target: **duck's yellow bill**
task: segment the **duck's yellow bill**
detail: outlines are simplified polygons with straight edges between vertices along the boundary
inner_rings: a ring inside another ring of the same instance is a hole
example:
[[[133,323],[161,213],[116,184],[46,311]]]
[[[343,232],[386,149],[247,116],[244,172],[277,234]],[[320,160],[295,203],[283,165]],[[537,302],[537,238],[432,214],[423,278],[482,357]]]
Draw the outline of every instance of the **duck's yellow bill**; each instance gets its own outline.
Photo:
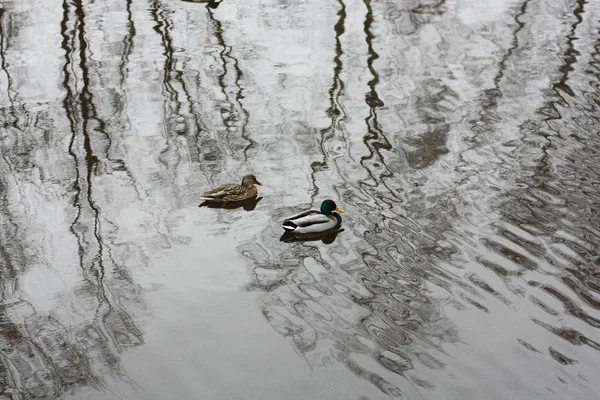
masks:
[[[335,209],[335,211],[342,213],[344,213],[344,210],[343,209],[338,207],[338,208]]]

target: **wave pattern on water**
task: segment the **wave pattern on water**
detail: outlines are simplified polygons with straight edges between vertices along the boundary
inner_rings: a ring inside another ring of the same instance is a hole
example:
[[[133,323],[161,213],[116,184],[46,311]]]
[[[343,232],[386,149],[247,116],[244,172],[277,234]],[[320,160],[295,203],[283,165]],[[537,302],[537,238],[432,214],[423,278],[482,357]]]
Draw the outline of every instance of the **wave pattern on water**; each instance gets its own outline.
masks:
[[[183,330],[205,317],[163,308],[162,300],[188,310],[198,294],[218,292],[236,277],[248,283],[242,289],[258,295],[263,324],[284,338],[317,376],[331,378],[331,386],[364,389],[363,383],[384,398],[417,399],[445,397],[454,399],[510,397],[587,399],[595,396],[600,345],[600,176],[600,5],[582,0],[544,0],[478,1],[412,0],[404,1],[338,0],[326,2],[224,1],[217,9],[189,2],[150,0],[146,2],[65,0],[46,3],[4,1],[0,12],[0,398],[56,398],[90,388],[109,394],[118,380],[143,397],[122,354],[141,354],[159,334],[154,319],[169,321]],[[280,243],[282,219],[330,197],[345,209],[343,231],[320,241]],[[260,200],[246,210],[198,209],[198,195],[210,185],[235,180],[252,171],[263,183]],[[177,350],[178,342],[170,337],[163,344]],[[338,365],[348,374],[341,378],[332,373]],[[239,329],[237,321],[229,321],[228,334]]]

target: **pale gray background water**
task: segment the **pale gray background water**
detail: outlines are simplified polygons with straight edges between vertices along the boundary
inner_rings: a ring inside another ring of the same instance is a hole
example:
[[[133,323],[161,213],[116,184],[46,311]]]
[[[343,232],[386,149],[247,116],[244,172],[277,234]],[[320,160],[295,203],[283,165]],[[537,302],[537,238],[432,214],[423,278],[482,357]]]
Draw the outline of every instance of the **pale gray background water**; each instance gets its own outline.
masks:
[[[600,1],[403,0],[226,0],[217,8],[174,0],[4,1],[0,1],[0,302],[0,399],[457,399],[598,399],[600,371]],[[280,243],[281,219],[330,197],[346,210],[343,232],[331,243]],[[214,184],[238,180],[250,171],[263,182],[262,199],[253,211],[198,208],[200,194]]]

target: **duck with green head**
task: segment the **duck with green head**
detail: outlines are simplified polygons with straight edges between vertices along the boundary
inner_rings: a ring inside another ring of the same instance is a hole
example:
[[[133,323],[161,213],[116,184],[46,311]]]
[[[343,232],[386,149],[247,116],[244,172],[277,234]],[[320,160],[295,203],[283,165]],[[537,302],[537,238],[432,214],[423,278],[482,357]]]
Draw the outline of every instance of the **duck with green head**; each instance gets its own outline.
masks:
[[[284,230],[298,234],[321,234],[329,232],[340,227],[342,220],[341,216],[337,212],[343,213],[343,210],[337,206],[333,200],[328,199],[323,201],[319,210],[308,210],[293,216],[283,221],[282,226]]]

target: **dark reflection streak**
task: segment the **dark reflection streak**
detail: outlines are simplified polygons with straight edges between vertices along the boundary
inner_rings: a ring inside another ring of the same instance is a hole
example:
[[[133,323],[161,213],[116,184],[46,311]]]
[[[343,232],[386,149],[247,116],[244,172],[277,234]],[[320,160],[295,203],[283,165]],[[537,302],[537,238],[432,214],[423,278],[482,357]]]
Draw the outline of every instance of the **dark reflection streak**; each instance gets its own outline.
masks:
[[[5,20],[5,9],[0,7],[0,66],[2,70],[6,76],[7,80],[7,95],[11,105],[10,108],[10,114],[13,120],[11,124],[14,128],[18,129],[18,117],[15,111],[15,98],[16,94],[12,87],[12,78],[8,70],[6,63],[5,53],[8,47],[4,32]]]
[[[564,63],[558,70],[563,73],[559,81],[559,82],[553,84],[553,91],[560,97],[561,101],[551,101],[549,106],[554,112],[547,112],[548,116],[544,121],[550,130],[559,135],[561,134],[551,126],[551,121],[561,119],[562,117],[556,106],[567,102],[561,94],[561,91],[571,96],[575,95],[567,83],[569,77],[569,73],[573,70],[573,66],[577,61],[577,57],[579,53],[575,48],[574,42],[577,40],[576,33],[577,28],[583,20],[582,15],[584,11],[584,6],[587,2],[584,0],[576,0],[577,6],[573,13],[576,19],[576,20],[571,26],[571,30],[567,36],[567,48],[563,56]],[[546,154],[548,145],[544,150],[544,154]]]
[[[199,163],[200,160],[199,155],[198,145],[197,145],[199,136],[202,130],[202,126],[198,116],[201,114],[197,112],[195,106],[196,102],[187,88],[183,79],[181,79],[181,83],[189,106],[190,113],[192,117],[194,125],[194,129],[187,131],[188,144],[188,148],[190,153],[190,158],[192,162]]]
[[[170,29],[169,21],[164,16],[165,11],[163,9],[159,1],[153,0],[152,5],[151,14],[156,24],[153,28],[160,35],[164,50],[163,54],[165,57],[163,72],[163,82],[164,88],[168,94],[170,99],[175,105],[174,114],[178,115],[180,107],[177,92],[173,87],[171,83],[171,75],[175,61],[173,55],[174,51],[171,37],[169,33]],[[165,123],[167,118],[167,111],[165,108]]]
[[[255,144],[254,140],[251,139],[246,129],[249,121],[249,114],[243,105],[242,100],[244,97],[242,88],[240,84],[240,81],[243,75],[243,74],[239,66],[238,60],[234,56],[229,55],[233,61],[234,70],[236,74],[235,83],[237,89],[236,94],[236,100],[238,104],[244,115],[244,118],[241,126],[242,132],[242,137],[248,142],[247,146],[243,149],[244,156],[244,160],[247,161],[247,153]]]
[[[319,193],[316,181],[316,173],[327,168],[328,160],[328,156],[324,146],[326,140],[330,133],[334,132],[340,120],[344,119],[346,115],[339,101],[339,98],[343,92],[345,85],[340,76],[343,66],[341,59],[343,52],[340,38],[345,33],[346,6],[342,0],[338,0],[340,8],[337,14],[339,18],[334,27],[335,35],[335,55],[333,59],[334,66],[332,83],[329,92],[330,105],[327,111],[327,115],[331,118],[330,126],[322,130],[320,135],[319,146],[323,157],[321,161],[316,161],[311,164],[311,179],[314,190],[311,195],[311,204]]]
[[[131,6],[132,4],[132,0],[126,0],[127,26],[127,33],[124,38],[124,50],[122,58],[122,62],[120,67],[121,73],[121,86],[123,86],[124,80],[124,74],[125,68],[129,61],[129,56],[131,55],[133,48],[133,40],[136,35],[136,31],[134,22],[132,16]]]
[[[74,152],[73,149],[77,129],[76,128],[75,114],[76,106],[76,97],[70,85],[71,81],[75,81],[77,78],[71,76],[70,68],[73,63],[72,57],[74,46],[74,33],[68,29],[69,13],[69,0],[63,1],[63,18],[61,22],[61,34],[62,38],[61,47],[65,53],[65,63],[63,67],[63,86],[66,91],[66,95],[63,101],[63,106],[66,112],[66,116],[69,121],[71,135],[71,139],[69,143],[68,150],[69,155],[75,160],[75,172],[76,174],[73,186],[76,194],[73,205],[78,209],[77,215],[75,220],[78,220],[81,214],[81,208],[79,201],[81,190],[79,183],[80,172],[78,167],[77,156]],[[80,245],[80,262],[83,263],[82,255],[81,254],[82,250]],[[74,222],[71,226],[71,232],[77,236],[73,228]]]
[[[0,64],[2,70],[5,74],[7,79],[7,95],[11,104],[10,109],[10,114],[12,118],[12,121],[11,125],[16,129],[18,129],[18,118],[15,112],[13,96],[11,95],[12,91],[12,79],[6,65],[5,52],[6,52],[4,28],[5,9],[0,8]],[[8,158],[6,152],[2,150],[2,157],[12,174],[13,171],[12,164]],[[4,248],[0,246],[0,251],[8,263],[9,261],[8,254],[4,254]],[[12,225],[16,228],[16,224],[9,218]]]
[[[389,193],[399,201],[401,201],[387,185],[382,180],[382,178],[393,176],[393,172],[385,165],[384,159],[380,151],[382,149],[390,151],[392,147],[386,136],[383,133],[379,125],[377,114],[377,109],[383,107],[384,105],[377,92],[377,86],[379,82],[379,75],[373,65],[375,60],[379,58],[378,53],[374,51],[373,42],[374,36],[370,30],[374,20],[371,0],[363,0],[367,10],[365,18],[364,27],[368,49],[368,55],[367,64],[372,77],[368,84],[370,90],[367,94],[365,100],[370,109],[369,116],[365,118],[368,133],[362,140],[369,150],[369,155],[362,157],[360,163],[367,171],[370,177],[376,182],[374,186],[378,186],[380,181],[387,189]],[[374,158],[374,154],[388,173],[382,173],[378,178],[380,179],[375,178],[366,161]]]
[[[98,299],[97,316],[103,323],[98,323],[100,330],[107,339],[107,343],[111,345],[113,354],[120,351],[116,343],[113,334],[109,333],[106,327],[109,316],[113,314],[121,319],[136,338],[143,344],[142,333],[137,327],[131,317],[118,305],[113,305],[106,296],[108,289],[105,285],[104,280],[105,269],[103,260],[105,250],[110,257],[110,248],[104,244],[101,236],[100,225],[100,210],[96,205],[93,199],[92,171],[98,160],[92,151],[87,122],[93,119],[98,122],[102,122],[96,116],[96,110],[92,100],[90,80],[87,65],[87,41],[85,37],[85,17],[82,0],[78,0],[75,9],[78,21],[78,27],[80,63],[83,84],[79,99],[81,105],[82,125],[82,133],[84,137],[84,149],[86,154],[87,182],[87,201],[94,216],[94,236],[98,245],[98,250],[92,262],[97,261],[98,269],[94,269],[98,285]],[[130,281],[128,274],[120,268],[115,268],[115,272],[122,274]],[[107,308],[102,311],[103,304]]]
[[[18,226],[11,213],[7,196],[0,196],[0,208],[4,223],[0,232],[0,267],[0,276],[2,284],[0,287],[0,301],[4,302],[4,300],[10,296],[10,294],[16,292],[18,285],[17,275],[19,268],[11,259],[11,253],[18,254],[25,265],[24,258],[24,250],[20,240],[18,240]],[[0,193],[5,193],[7,190],[7,184],[4,176],[0,176]],[[12,167],[7,159],[4,151],[1,152],[4,160],[12,171]],[[10,293],[7,293],[7,289],[10,289]],[[11,287],[7,288],[11,282]],[[7,246],[10,242],[11,246]]]
[[[563,119],[557,108],[560,103],[565,104],[566,100],[562,96],[560,92],[563,91],[571,96],[575,96],[568,84],[569,74],[573,69],[573,65],[577,62],[578,51],[574,49],[574,41],[577,40],[576,33],[577,28],[583,20],[582,15],[584,11],[585,0],[577,0],[578,7],[573,11],[577,21],[571,25],[571,30],[567,37],[567,41],[568,45],[563,57],[564,63],[559,69],[563,74],[558,82],[553,85],[554,92],[560,97],[560,101],[550,101],[549,106],[554,112],[544,112],[548,116],[543,120],[548,128],[560,136],[559,132],[551,126],[551,121]],[[544,177],[549,178],[552,174],[553,168],[550,159],[551,157],[549,153],[553,146],[545,133],[540,134],[545,137],[547,141],[541,146],[542,156],[536,167],[536,173],[539,179]]]
[[[552,86],[560,97],[560,90],[574,97],[574,93],[567,83],[569,77],[569,73],[573,70],[573,66],[577,61],[577,57],[580,53],[575,48],[574,42],[579,39],[576,36],[576,32],[578,25],[582,23],[583,20],[582,15],[584,11],[584,5],[588,3],[584,0],[576,0],[577,6],[572,14],[576,17],[576,21],[571,26],[571,30],[567,37],[568,46],[563,58],[564,63],[559,69],[563,74],[558,83],[556,83]]]
[[[177,70],[177,80],[180,84],[185,95],[188,106],[188,112],[191,116],[194,125],[192,130],[186,129],[186,136],[188,143],[188,149],[191,161],[199,165],[200,158],[199,154],[198,141],[200,134],[203,129],[202,124],[199,118],[201,110],[195,106],[199,103],[194,98],[189,90],[183,77],[183,73],[181,70]]]
[[[199,109],[196,113],[196,102],[186,84],[182,70],[177,68],[177,64],[174,57],[175,48],[173,44],[173,40],[170,33],[172,25],[168,19],[164,16],[164,38],[163,43],[169,43],[165,48],[165,54],[172,62],[172,69],[174,72],[174,79],[181,87],[188,105],[188,114],[192,116],[194,128],[191,132],[186,128],[186,137],[188,144],[188,149],[191,161],[199,163],[199,153],[197,143],[199,135],[202,130],[202,125],[198,117],[200,114]],[[170,82],[169,86],[176,95],[176,115],[181,113],[182,103],[179,99],[179,94]]]
[[[78,243],[80,265],[84,276],[88,281],[96,286],[98,303],[97,309],[98,327],[107,341],[113,344],[112,339],[101,322],[103,317],[110,312],[111,306],[106,296],[103,280],[104,276],[103,254],[104,246],[100,233],[99,224],[99,211],[93,200],[92,192],[92,172],[98,159],[92,152],[89,130],[89,122],[92,116],[89,89],[90,85],[89,74],[87,67],[87,43],[85,37],[85,15],[81,0],[76,0],[75,5],[77,39],[79,43],[79,65],[82,75],[83,86],[78,97],[71,88],[76,86],[76,77],[69,72],[69,66],[73,67],[73,61],[74,47],[69,47],[69,43],[74,46],[75,32],[72,33],[73,37],[70,42],[67,32],[67,26],[69,15],[69,8],[68,1],[63,2],[64,17],[60,27],[63,38],[62,47],[65,51],[64,80],[63,85],[68,93],[63,102],[72,133],[68,149],[69,155],[73,158],[75,166],[75,179],[74,186],[76,194],[73,205],[77,208],[77,214],[70,228]],[[90,265],[86,265],[85,256],[88,251],[85,247],[88,241],[78,225],[84,225],[86,221],[82,221],[82,213],[88,206],[94,217],[93,234],[98,248],[92,255]],[[83,147],[85,154],[85,170],[84,174],[80,171],[80,158],[74,150],[75,140],[79,130],[83,138]],[[80,183],[83,174],[84,176],[85,190]],[[107,309],[102,316],[101,310],[104,305]],[[77,115],[79,111],[81,118],[79,122]],[[86,202],[81,201],[85,198]]]
[[[172,23],[166,16],[166,12],[159,1],[153,1],[152,6],[151,13],[156,24],[153,29],[160,35],[164,50],[163,53],[165,57],[163,80],[163,89],[168,95],[168,99],[165,103],[164,110],[165,129],[168,126],[166,122],[174,115],[181,116],[182,102],[179,97],[180,93],[175,88],[174,83],[179,84],[189,106],[188,113],[193,116],[193,120],[194,128],[191,133],[186,126],[186,132],[187,148],[191,161],[199,163],[199,150],[198,141],[202,128],[202,124],[199,118],[201,110],[195,105],[198,103],[191,94],[183,78],[183,72],[177,68],[176,60],[174,55],[176,48],[173,43],[173,39],[171,35]],[[165,132],[169,146],[160,153],[163,154],[169,151],[173,142],[170,138],[169,132]],[[172,112],[169,116],[169,104],[174,104]],[[159,157],[160,162],[167,166],[162,157]],[[174,186],[174,191],[179,192],[178,186]],[[179,161],[178,156],[174,167],[176,167]],[[202,164],[199,165],[202,170]]]
[[[185,96],[189,107],[188,112],[193,115],[194,129],[192,134],[187,133],[186,137],[188,141],[188,149],[192,162],[198,162],[199,158],[197,144],[198,136],[201,130],[201,124],[194,109],[195,102],[187,87],[181,70],[177,68],[175,56],[175,48],[171,34],[172,23],[167,17],[164,11],[158,2],[154,2],[153,16],[157,24],[154,29],[161,35],[161,40],[163,44],[165,58],[164,77],[163,84],[166,91],[169,94],[171,102],[175,104],[173,112],[174,115],[181,115],[182,102],[179,98],[179,93],[175,88],[173,83],[178,83]],[[168,120],[167,111],[165,107],[165,120]]]
[[[72,56],[74,52],[75,32],[68,28],[69,16],[69,0],[64,0],[62,5],[63,11],[63,16],[60,30],[62,38],[61,47],[64,51],[65,55],[65,62],[62,69],[63,73],[63,86],[66,91],[66,95],[63,101],[63,104],[69,124],[71,133],[71,137],[68,148],[69,155],[74,159],[75,173],[75,179],[73,185],[75,192],[75,196],[73,204],[77,210],[77,214],[70,228],[71,233],[75,236],[78,244],[78,249],[80,265],[83,271],[83,277],[88,277],[83,264],[83,255],[84,251],[82,243],[82,239],[75,229],[75,225],[80,218],[82,211],[82,207],[80,203],[80,198],[82,190],[79,182],[80,176],[79,164],[77,155],[73,150],[74,143],[76,135],[76,96],[72,89],[71,82],[76,83],[76,77],[72,76],[70,71],[73,67],[73,61]],[[86,379],[96,387],[100,384],[89,372],[85,374]],[[84,368],[85,371],[91,371],[87,356],[80,359],[85,363]]]
[[[78,27],[80,47],[80,67],[82,68],[84,89],[80,93],[81,100],[85,100],[85,102],[82,101],[82,111],[86,113],[85,119],[85,123],[92,120],[96,122],[97,126],[92,132],[98,132],[103,135],[107,143],[104,149],[104,158],[111,161],[109,154],[112,143],[112,139],[106,128],[106,124],[104,120],[99,117],[94,101],[94,97],[91,91],[89,90],[90,86],[89,72],[87,68],[87,41],[85,38],[85,26],[83,6],[79,1],[76,5],[76,14],[78,18]],[[87,172],[91,173],[96,168],[98,160],[97,156],[93,154],[91,146],[91,140],[89,134],[85,134],[84,146],[86,146],[86,159],[89,165],[93,167]],[[82,52],[86,54],[81,55]],[[85,65],[85,71],[83,68]]]
[[[490,89],[484,90],[481,102],[481,109],[479,112],[479,119],[474,121],[470,121],[471,129],[475,132],[475,136],[482,132],[490,129],[489,125],[495,123],[496,118],[492,115],[497,106],[498,100],[502,95],[500,88],[500,83],[505,74],[507,62],[513,55],[520,45],[518,36],[521,31],[525,27],[525,23],[520,20],[527,12],[529,4],[531,0],[525,0],[522,4],[514,18],[517,25],[512,34],[512,40],[511,45],[506,51],[498,63],[498,70],[494,78],[494,87]],[[482,127],[478,126],[480,121],[485,123]]]
[[[127,0],[126,4],[127,22],[127,32],[123,40],[124,47],[122,56],[121,57],[121,62],[119,66],[120,78],[120,86],[122,93],[125,93],[123,89],[125,82],[126,70],[129,62],[129,58],[132,52],[133,48],[133,40],[136,34],[135,25],[132,18],[131,6],[132,0]]]
[[[249,118],[249,114],[243,105],[241,100],[244,98],[242,89],[239,82],[243,74],[239,66],[238,60],[231,55],[232,48],[226,44],[223,35],[222,23],[214,17],[214,11],[207,7],[209,18],[213,23],[215,27],[215,35],[218,43],[222,48],[219,54],[222,62],[223,71],[218,77],[218,81],[222,92],[231,108],[231,114],[230,118],[238,119],[233,113],[237,114],[239,109],[243,115],[243,121],[241,127],[241,135],[248,143],[243,151],[244,157],[244,161],[247,161],[247,151],[255,144],[253,140],[249,138],[246,128]],[[235,84],[236,94],[233,100],[229,96],[226,89],[225,78],[228,72],[228,64],[226,59],[231,60],[235,71]]]
[[[199,118],[200,113],[196,112],[196,108],[195,106],[196,102],[190,93],[185,84],[183,78],[181,81],[186,98],[189,105],[189,109],[192,116],[193,123],[194,125],[192,130],[187,130],[188,148],[190,154],[190,158],[192,162],[199,163],[200,159],[199,154],[198,144],[198,140],[199,136],[202,131],[202,125]]]
[[[518,13],[516,14],[514,19],[517,24],[517,28],[512,32],[513,39],[511,45],[508,49],[505,54],[502,58],[499,63],[498,71],[494,79],[494,84],[495,88],[499,90],[500,82],[504,75],[506,68],[506,64],[508,60],[513,54],[515,50],[519,47],[519,41],[518,36],[521,30],[525,27],[525,23],[520,20],[526,13],[531,0],[525,0],[521,6]]]
[[[127,69],[129,62],[129,58],[133,50],[133,40],[136,34],[135,25],[133,21],[131,9],[132,0],[127,0],[126,4],[127,22],[127,32],[123,40],[124,47],[119,68],[119,87],[124,105],[122,111],[123,115],[121,117],[127,120],[128,130],[130,127],[130,123],[127,117],[126,107],[127,101],[127,95],[125,89],[124,90]],[[113,160],[113,162],[117,163],[122,170],[124,170],[132,184],[132,186],[139,200],[140,198],[140,194],[137,183],[130,171],[123,161],[119,160]]]
[[[163,78],[162,82],[163,88],[163,96],[168,97],[165,101],[163,107],[163,126],[167,147],[161,151],[158,159],[168,170],[169,168],[167,161],[163,156],[172,149],[173,141],[170,137],[168,126],[170,115],[169,107],[174,104],[173,115],[179,115],[181,105],[176,91],[171,84],[171,74],[175,61],[173,55],[174,52],[171,38],[169,34],[170,24],[163,14],[165,13],[159,1],[155,0],[151,2],[151,15],[156,24],[153,28],[160,36],[164,51],[163,54],[165,57],[163,71]],[[174,168],[176,168],[180,157],[176,157]],[[175,185],[173,190],[178,191]]]
[[[0,7],[0,67],[5,74],[7,79],[7,95],[10,105],[8,113],[12,119],[10,126],[20,133],[22,131],[19,125],[19,118],[16,107],[18,93],[13,88],[13,81],[7,66],[6,57],[6,52],[8,48],[8,39],[5,34],[6,10]],[[5,205],[2,212],[6,218],[7,223],[12,226],[12,234],[9,233],[10,228],[4,225],[3,230],[10,235],[10,239],[3,243],[11,243],[9,248],[12,250],[18,249],[19,254],[24,254],[24,250],[18,239],[16,238],[19,232],[19,226],[14,220],[12,215],[8,207],[8,202],[4,199],[0,204]],[[8,272],[1,278],[10,278],[4,282],[12,282],[11,292],[16,292],[19,285],[17,278],[17,267],[10,259],[10,252],[4,244],[0,244],[0,260],[4,260],[4,269]],[[10,156],[7,151],[1,151],[3,159],[12,176],[15,171],[15,163],[11,161]],[[0,193],[5,192],[6,182],[0,182]],[[20,185],[17,190],[21,196],[25,196]],[[3,121],[3,127],[5,128],[9,125]],[[5,288],[3,286],[2,292],[3,296]],[[23,113],[25,106],[21,106]],[[9,239],[5,236],[4,239]]]
[[[77,28],[79,47],[80,68],[82,73],[83,86],[79,96],[79,101],[81,105],[82,126],[83,144],[85,152],[86,170],[86,185],[87,183],[86,197],[90,207],[93,211],[94,215],[94,235],[98,243],[99,249],[97,256],[100,269],[98,279],[100,294],[103,300],[106,300],[102,286],[102,281],[104,274],[104,268],[102,260],[103,244],[99,230],[99,211],[93,200],[92,172],[98,162],[98,158],[94,155],[91,143],[89,128],[89,121],[95,117],[95,110],[92,101],[92,96],[90,90],[90,83],[89,72],[87,66],[87,41],[85,37],[85,14],[83,8],[82,0],[77,0],[75,11],[78,23]]]

